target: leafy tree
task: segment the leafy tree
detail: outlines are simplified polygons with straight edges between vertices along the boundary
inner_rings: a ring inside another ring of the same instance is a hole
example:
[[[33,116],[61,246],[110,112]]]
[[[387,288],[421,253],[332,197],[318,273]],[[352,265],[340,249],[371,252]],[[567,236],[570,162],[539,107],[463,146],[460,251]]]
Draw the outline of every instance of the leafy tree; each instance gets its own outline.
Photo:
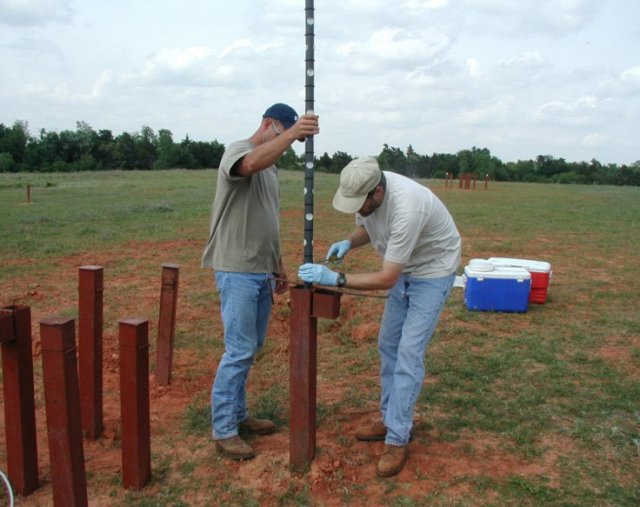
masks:
[[[31,140],[28,131],[28,123],[24,121],[15,121],[11,128],[7,128],[2,124],[0,124],[0,153],[6,153],[10,154],[14,163],[19,164],[23,162],[25,156],[27,143]]]
[[[459,165],[458,156],[454,154],[437,154],[435,152],[431,158],[431,164],[433,168],[433,177],[438,178],[445,178],[447,174],[451,174],[455,179],[459,174]]]
[[[65,130],[58,132],[41,129],[38,137],[31,136],[26,121],[15,121],[11,128],[0,123],[0,172],[21,171],[75,171],[116,169],[185,168],[218,168],[225,146],[215,140],[210,142],[193,141],[188,135],[179,144],[168,129],[160,129],[157,134],[149,126],[143,126],[140,131],[132,134],[125,132],[114,138],[112,131],[104,129],[96,132],[87,122],[77,121],[75,131]],[[418,154],[410,144],[404,152],[398,148],[384,144],[378,160],[382,169],[394,171],[411,177],[430,178],[444,178],[448,172],[455,178],[462,172],[473,172],[481,179],[486,174],[498,181],[552,182],[567,183],[624,185],[640,185],[640,160],[631,165],[609,164],[605,166],[595,159],[589,161],[571,162],[548,155],[539,155],[535,159],[504,163],[490,153],[489,149],[473,147],[454,154],[434,153],[430,156]],[[326,152],[315,161],[316,171],[338,173],[354,158],[347,153],[338,150],[331,157]],[[297,170],[303,169],[304,160],[290,148],[278,162],[280,168]]]
[[[194,158],[196,163],[195,168],[218,168],[224,151],[225,146],[217,141],[207,142],[198,142],[190,141],[188,144],[188,149]]]
[[[143,126],[140,132],[134,136],[135,144],[136,148],[137,166],[138,169],[151,169],[157,157],[156,150],[158,139],[151,127]]]
[[[343,168],[351,162],[354,158],[345,152],[339,151],[334,153],[330,167],[330,173],[334,173],[337,174],[341,172]]]
[[[125,131],[116,138],[116,152],[119,157],[119,167],[126,170],[131,170],[137,168],[137,164],[136,143],[134,137]]]
[[[404,153],[401,149],[394,147],[390,147],[385,143],[381,152],[378,157],[378,161],[381,169],[395,172],[403,175],[407,174],[407,159]]]
[[[323,152],[325,153],[316,161],[316,169],[320,172],[325,172],[329,173],[333,172],[332,169],[332,159],[327,152]]]
[[[0,152],[0,172],[14,172],[16,165],[11,154],[7,152]]]
[[[277,163],[277,166],[282,169],[297,170],[303,170],[303,164],[295,152],[292,147],[289,147],[285,153],[281,156]]]

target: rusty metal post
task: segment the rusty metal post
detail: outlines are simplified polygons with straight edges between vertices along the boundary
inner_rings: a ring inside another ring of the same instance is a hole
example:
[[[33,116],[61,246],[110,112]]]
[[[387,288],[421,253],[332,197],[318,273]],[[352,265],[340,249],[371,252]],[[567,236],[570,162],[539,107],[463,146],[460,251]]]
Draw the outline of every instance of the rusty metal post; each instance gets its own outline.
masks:
[[[459,177],[459,189],[463,189],[464,175],[464,173],[460,173],[458,177]]]
[[[2,365],[7,462],[8,477],[16,491],[23,496],[27,496],[37,489],[39,485],[35,415],[31,326],[31,312],[29,306],[18,305],[0,308],[0,339],[2,351]]]
[[[139,319],[124,319],[119,322],[120,354],[120,380],[122,431],[122,481],[125,488],[141,489],[150,481],[151,475],[149,380],[149,360],[148,321]]]
[[[317,329],[317,318],[312,317],[313,295],[313,290],[306,287],[292,287],[291,292],[290,342],[290,405],[291,409],[290,424],[290,467],[296,471],[307,471],[315,455],[316,417]]]
[[[476,186],[477,176],[474,172],[471,176],[472,180],[472,189],[475,190],[476,190]]]
[[[79,268],[79,316],[78,320],[79,338],[79,376],[82,380],[80,387],[82,426],[87,438],[91,440],[97,440],[103,432],[103,285],[103,268],[99,266],[84,266]]]
[[[75,337],[75,320],[50,316],[40,321],[40,327],[42,350],[42,358],[47,424],[53,495],[53,505],[58,506],[88,506],[82,434]]]
[[[156,347],[156,378],[160,385],[165,385],[169,384],[171,378],[173,351],[176,320],[176,313],[178,292],[179,272],[179,265],[166,263],[162,265],[161,293],[158,328],[158,333]]]

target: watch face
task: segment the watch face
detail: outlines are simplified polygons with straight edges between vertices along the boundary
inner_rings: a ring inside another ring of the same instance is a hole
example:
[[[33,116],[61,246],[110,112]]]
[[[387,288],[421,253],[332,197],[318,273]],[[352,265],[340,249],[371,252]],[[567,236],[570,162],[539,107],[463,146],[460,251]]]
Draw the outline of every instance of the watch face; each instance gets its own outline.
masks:
[[[344,286],[346,282],[346,278],[345,274],[341,273],[339,273],[337,280],[337,286],[340,287]]]

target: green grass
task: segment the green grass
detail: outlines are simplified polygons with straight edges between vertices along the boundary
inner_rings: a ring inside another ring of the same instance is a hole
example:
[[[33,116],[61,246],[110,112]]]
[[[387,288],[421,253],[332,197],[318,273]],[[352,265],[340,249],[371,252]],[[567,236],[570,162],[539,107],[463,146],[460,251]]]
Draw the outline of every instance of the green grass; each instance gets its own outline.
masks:
[[[230,467],[211,449],[209,390],[214,367],[223,349],[217,295],[209,272],[199,268],[199,258],[207,236],[210,207],[215,187],[215,171],[163,171],[62,174],[0,174],[0,304],[29,303],[35,316],[54,312],[74,317],[77,288],[76,271],[81,262],[105,264],[105,340],[115,340],[117,318],[145,310],[155,328],[160,264],[169,260],[181,264],[176,356],[185,357],[172,382],[195,387],[178,423],[160,430],[153,447],[153,483],[140,492],[122,492],[112,476],[90,473],[95,490],[111,497],[114,505],[190,505],[204,498],[233,505],[322,505],[329,497],[346,505],[360,505],[369,493],[369,505],[486,505],[631,506],[640,504],[640,281],[636,248],[640,241],[640,188],[491,183],[488,190],[445,190],[442,181],[425,181],[449,207],[463,236],[463,260],[493,256],[522,257],[549,261],[554,269],[547,303],[520,314],[470,312],[465,308],[461,289],[453,291],[426,357],[427,381],[418,401],[415,442],[425,447],[427,465],[432,445],[456,450],[459,461],[479,467],[449,475],[436,469],[416,469],[410,480],[363,478],[373,469],[370,461],[328,476],[324,496],[316,496],[316,475],[291,475],[283,448],[265,460],[260,472],[274,484],[270,494],[243,480],[242,469]],[[359,332],[380,318],[383,300],[345,296],[339,320],[319,321],[318,364],[318,456],[347,464],[358,447],[342,429],[355,412],[377,412],[378,364],[375,335]],[[249,402],[254,415],[275,419],[282,431],[288,431],[288,335],[271,334],[249,381]],[[282,241],[291,279],[302,259],[302,173],[281,172]],[[329,245],[353,229],[353,217],[332,212],[330,203],[338,180],[336,175],[316,175],[315,256],[323,257]],[[513,471],[499,476],[483,468],[485,439],[495,452],[532,466],[527,472]],[[376,269],[379,260],[369,248],[345,260],[346,272]],[[273,311],[281,333],[289,319],[289,307],[281,298]],[[32,204],[26,205],[26,184],[32,184]]]

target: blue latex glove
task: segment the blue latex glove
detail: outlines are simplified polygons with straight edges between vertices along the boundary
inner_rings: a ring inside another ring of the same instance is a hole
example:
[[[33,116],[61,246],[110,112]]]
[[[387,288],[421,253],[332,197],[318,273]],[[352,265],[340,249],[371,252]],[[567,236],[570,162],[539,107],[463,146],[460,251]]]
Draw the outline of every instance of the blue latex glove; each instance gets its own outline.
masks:
[[[307,263],[300,266],[298,273],[299,278],[308,283],[313,283],[326,286],[335,286],[337,281],[338,274],[327,267],[323,265]]]
[[[326,258],[327,260],[333,256],[337,257],[338,259],[342,259],[351,248],[351,242],[347,239],[332,244],[328,251]]]

